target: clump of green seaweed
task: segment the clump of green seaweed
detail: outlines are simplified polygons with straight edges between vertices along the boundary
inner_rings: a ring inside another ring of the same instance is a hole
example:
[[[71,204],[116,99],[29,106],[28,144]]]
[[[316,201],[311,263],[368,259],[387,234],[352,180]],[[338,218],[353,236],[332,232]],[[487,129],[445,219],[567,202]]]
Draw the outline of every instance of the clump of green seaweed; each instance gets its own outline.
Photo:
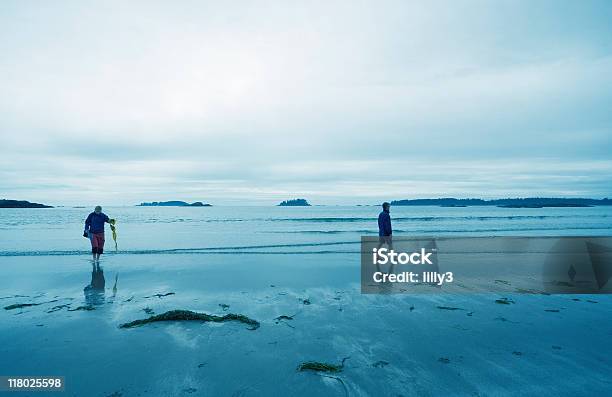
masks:
[[[172,310],[161,314],[152,316],[148,318],[136,320],[126,323],[120,325],[119,328],[131,328],[155,322],[178,321],[192,321],[215,322],[237,321],[249,325],[249,330],[255,330],[261,326],[259,322],[241,314],[228,313],[228,314],[222,316],[212,315],[204,313],[200,313],[187,310]]]
[[[304,371],[325,372],[330,373],[337,373],[343,371],[345,361],[351,357],[346,357],[342,359],[340,366],[338,365],[313,361],[304,362],[298,365],[297,370],[301,372]]]

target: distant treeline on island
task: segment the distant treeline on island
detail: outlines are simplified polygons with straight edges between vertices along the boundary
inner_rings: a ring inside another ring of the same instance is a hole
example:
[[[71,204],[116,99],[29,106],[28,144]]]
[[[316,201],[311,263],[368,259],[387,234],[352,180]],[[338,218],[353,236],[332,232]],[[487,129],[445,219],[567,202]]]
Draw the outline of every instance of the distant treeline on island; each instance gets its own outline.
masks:
[[[311,206],[306,199],[299,198],[301,199],[293,199],[282,201],[282,202],[277,205],[279,206]]]
[[[553,198],[534,197],[530,198],[509,198],[488,200],[472,198],[463,199],[451,198],[423,199],[417,199],[395,200],[391,202],[391,205],[398,206],[433,206],[456,207],[479,206],[496,206],[506,208],[533,208],[556,207],[583,207],[612,205],[612,201],[607,198],[601,199],[577,198]]]
[[[144,202],[137,205],[138,206],[155,206],[176,207],[209,207],[212,205],[205,203],[199,202],[189,203],[182,201],[166,201],[162,202]]]
[[[31,202],[23,200],[12,200],[0,199],[0,208],[53,208],[52,206],[36,203]]]

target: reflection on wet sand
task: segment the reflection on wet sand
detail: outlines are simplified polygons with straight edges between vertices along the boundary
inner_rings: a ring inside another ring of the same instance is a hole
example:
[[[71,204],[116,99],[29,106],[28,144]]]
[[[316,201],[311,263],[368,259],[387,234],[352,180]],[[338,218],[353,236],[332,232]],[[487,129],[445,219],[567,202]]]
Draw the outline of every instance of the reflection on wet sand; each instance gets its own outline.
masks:
[[[84,287],[84,292],[86,303],[89,305],[100,305],[104,303],[105,299],[105,278],[103,268],[99,264],[99,262],[93,262],[92,265],[91,282]],[[115,286],[116,289],[116,283]]]

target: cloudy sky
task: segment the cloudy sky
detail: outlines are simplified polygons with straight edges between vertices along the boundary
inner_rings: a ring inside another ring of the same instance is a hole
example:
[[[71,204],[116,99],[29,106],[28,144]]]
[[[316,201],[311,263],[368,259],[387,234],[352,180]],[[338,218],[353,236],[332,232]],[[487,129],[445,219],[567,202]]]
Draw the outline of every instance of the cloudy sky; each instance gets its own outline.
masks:
[[[612,197],[612,2],[608,1],[279,1],[275,2],[137,1],[4,1],[0,2],[0,197],[59,204],[133,204],[141,201],[177,199],[225,204],[244,202],[269,205],[285,198],[303,197],[320,204],[376,203],[382,199],[429,197],[575,196]]]

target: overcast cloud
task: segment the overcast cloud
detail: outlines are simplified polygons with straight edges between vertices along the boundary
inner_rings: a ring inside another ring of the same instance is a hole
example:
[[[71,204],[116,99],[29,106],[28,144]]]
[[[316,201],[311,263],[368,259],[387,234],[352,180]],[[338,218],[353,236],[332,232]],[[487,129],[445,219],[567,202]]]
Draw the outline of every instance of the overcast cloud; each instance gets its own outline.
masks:
[[[0,2],[0,196],[56,204],[132,204],[142,201],[175,199],[208,201],[214,204],[237,203],[271,204],[287,198],[304,197],[321,204],[375,203],[383,199],[430,197],[575,196],[612,197],[612,2],[606,1],[396,1],[247,2],[163,1],[12,1]]]

